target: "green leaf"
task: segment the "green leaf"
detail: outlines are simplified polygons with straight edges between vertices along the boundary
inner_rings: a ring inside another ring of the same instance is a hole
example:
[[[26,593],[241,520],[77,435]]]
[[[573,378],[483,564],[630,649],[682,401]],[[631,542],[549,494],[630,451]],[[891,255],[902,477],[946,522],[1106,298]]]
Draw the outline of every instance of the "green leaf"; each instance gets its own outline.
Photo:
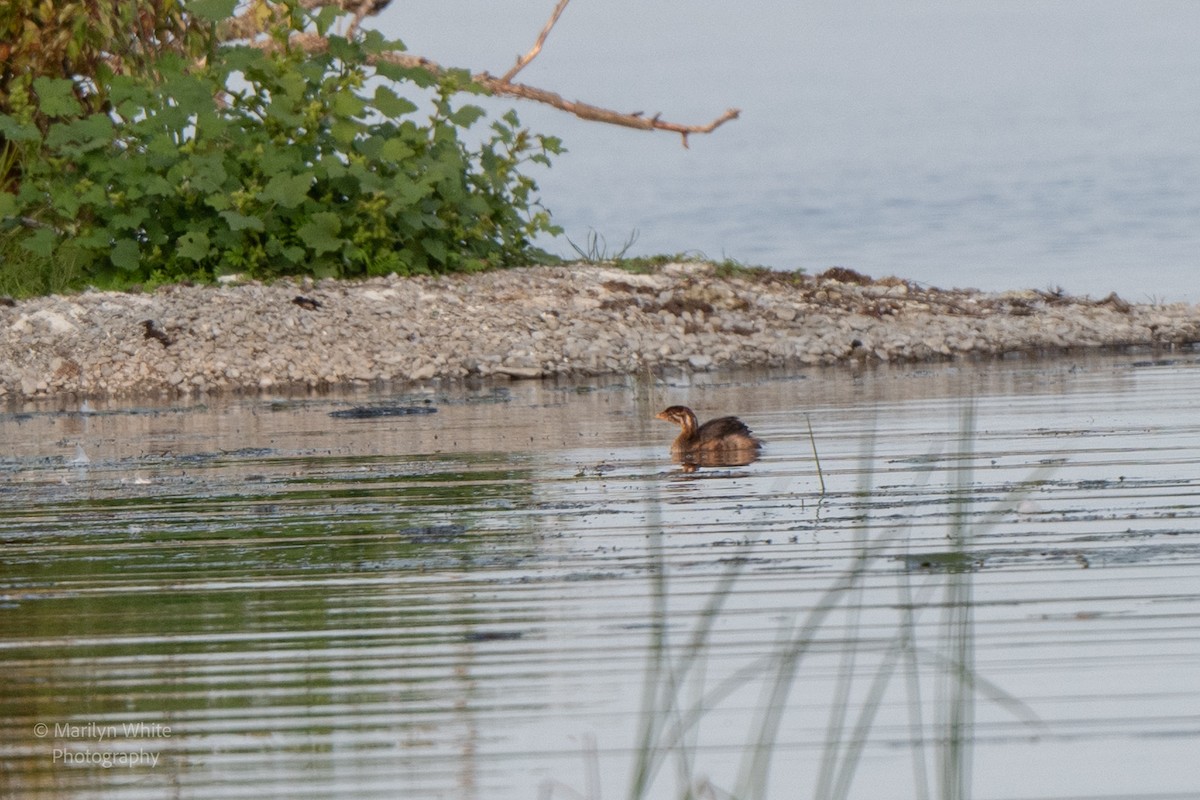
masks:
[[[245,45],[222,46],[218,51],[220,62],[228,71],[235,72],[250,73],[266,61],[267,55],[263,50]]]
[[[273,175],[294,174],[304,170],[306,160],[298,148],[290,145],[280,146],[268,144],[255,153],[253,160],[261,172],[266,175]]]
[[[298,175],[284,175],[278,174],[272,177],[259,195],[260,199],[275,204],[284,208],[294,208],[303,203],[312,184],[312,176],[306,173]]]
[[[402,41],[398,40],[389,40],[382,35],[382,33],[375,29],[370,29],[366,31],[361,40],[361,45],[364,51],[375,56],[388,51],[399,52],[406,49]]]
[[[210,243],[207,234],[202,231],[189,231],[179,238],[175,252],[178,257],[198,262],[206,258],[209,254]]]
[[[144,207],[137,207],[125,212],[115,213],[110,220],[110,229],[121,231],[137,231],[140,227],[147,217],[149,212]]]
[[[142,107],[150,102],[151,94],[142,81],[126,75],[116,75],[111,80],[109,86],[109,98],[114,105],[119,106],[130,102],[136,107]]]
[[[444,264],[447,260],[448,252],[444,243],[440,239],[431,239],[424,240],[423,245],[426,253],[436,261]]]
[[[172,74],[165,80],[159,90],[163,95],[172,99],[174,105],[185,113],[189,119],[193,115],[213,106],[215,102],[212,87],[205,81],[199,77],[188,74]]]
[[[350,118],[363,116],[365,105],[363,99],[359,97],[351,91],[342,91],[334,96],[332,108],[338,116]]]
[[[281,94],[293,103],[304,103],[305,94],[308,84],[303,74],[296,71],[288,71],[276,76],[277,85],[281,88]]]
[[[41,257],[51,257],[58,241],[58,237],[54,231],[48,228],[40,228],[24,239],[21,247]]]
[[[355,140],[363,126],[359,124],[349,120],[341,119],[334,122],[331,128],[331,134],[337,143],[343,146],[348,146]]]
[[[81,107],[75,95],[73,81],[65,78],[54,78],[42,76],[34,79],[33,85],[38,97],[40,111],[50,117],[78,115],[81,111]]]
[[[179,148],[175,141],[173,136],[168,133],[153,135],[144,140],[144,145],[148,154],[165,160],[177,157],[179,153]]]
[[[414,155],[414,151],[407,143],[400,139],[396,138],[386,140],[380,151],[379,155],[383,160],[395,163],[401,163],[408,159]]]
[[[315,21],[318,35],[325,36],[342,12],[339,6],[335,5],[327,5],[322,7],[316,16]]]
[[[335,158],[325,158],[316,164],[315,168],[317,175],[327,179],[336,179],[347,175],[350,169],[347,165]]]
[[[188,0],[186,7],[187,11],[198,18],[210,22],[217,22],[230,17],[236,7],[238,0]]]
[[[110,252],[110,259],[114,266],[127,271],[134,271],[140,266],[140,253],[136,242],[126,239],[115,243]]]
[[[70,184],[58,184],[51,187],[49,194],[52,207],[56,213],[65,218],[74,218],[83,204],[83,200],[77,186]]]
[[[468,128],[481,118],[486,115],[485,109],[472,105],[465,105],[451,113],[448,118],[450,122],[456,126],[463,128]]]
[[[316,255],[337,250],[343,243],[341,239],[337,237],[341,227],[341,222],[338,215],[330,212],[319,212],[312,215],[310,219],[297,231],[297,235]]]
[[[337,264],[327,259],[309,263],[308,267],[314,278],[331,278],[336,277],[339,271]]]
[[[0,192],[0,220],[17,216],[19,207],[16,196],[7,192]]]
[[[344,63],[360,63],[363,58],[358,44],[341,36],[330,36],[326,38],[328,54],[333,58]]]
[[[266,109],[269,120],[285,130],[297,130],[303,127],[305,122],[304,116],[295,110],[303,98],[299,98],[290,103],[286,94],[281,94],[273,97],[272,101]]]
[[[140,188],[145,195],[164,197],[173,195],[175,186],[162,175],[148,175],[144,182],[140,184]]]
[[[100,252],[107,251],[111,251],[112,238],[106,229],[92,229],[76,237],[72,240],[72,244],[76,247],[85,250]]]
[[[20,123],[16,118],[0,113],[0,135],[11,141],[33,141],[40,138],[41,134],[36,125]]]
[[[419,67],[407,67],[383,61],[381,61],[374,66],[378,76],[397,82],[411,82],[421,88],[428,88],[438,83],[438,77],[433,73]]]
[[[263,221],[258,217],[248,216],[231,210],[220,212],[220,216],[225,220],[231,230],[236,231],[248,230],[259,231],[264,231],[264,226]]]
[[[389,194],[393,211],[413,207],[427,195],[429,191],[426,185],[415,181],[409,175],[397,175],[391,185]]]
[[[195,188],[201,192],[210,193],[220,190],[224,185],[227,178],[227,174],[224,168],[220,154],[213,154],[209,155],[195,156],[190,160],[194,166],[194,171],[192,177],[192,182]]]
[[[74,119],[69,122],[52,125],[47,135],[47,143],[50,147],[62,149],[73,155],[89,152],[105,147],[112,142],[114,126],[111,119],[105,114],[97,113],[81,119]]]
[[[386,117],[395,118],[417,111],[419,107],[407,99],[399,96],[391,89],[382,85],[377,87],[374,97],[374,105],[377,110]]]
[[[222,192],[216,192],[206,197],[204,201],[207,206],[219,212],[229,209],[232,204],[229,196]]]

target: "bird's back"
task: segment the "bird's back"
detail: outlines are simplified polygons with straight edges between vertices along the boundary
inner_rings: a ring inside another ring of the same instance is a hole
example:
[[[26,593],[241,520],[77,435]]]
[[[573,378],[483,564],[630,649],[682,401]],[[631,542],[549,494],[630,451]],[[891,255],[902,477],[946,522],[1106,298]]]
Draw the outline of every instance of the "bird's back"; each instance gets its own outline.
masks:
[[[757,449],[761,446],[761,442],[753,436],[751,431],[738,417],[728,416],[710,420],[699,427],[693,440],[695,447],[703,449],[715,448],[726,449]]]

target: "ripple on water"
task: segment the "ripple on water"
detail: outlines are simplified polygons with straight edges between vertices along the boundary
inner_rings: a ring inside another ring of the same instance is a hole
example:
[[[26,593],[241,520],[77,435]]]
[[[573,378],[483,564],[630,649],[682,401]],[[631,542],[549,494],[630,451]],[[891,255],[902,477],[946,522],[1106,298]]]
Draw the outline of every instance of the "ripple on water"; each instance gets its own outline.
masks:
[[[6,669],[0,728],[9,793],[19,796],[431,796],[504,798],[587,789],[593,768],[604,776],[603,797],[628,796],[633,764],[678,740],[690,755],[694,778],[732,791],[756,740],[772,752],[771,786],[823,792],[847,777],[872,796],[912,796],[933,777],[939,756],[968,757],[974,787],[992,797],[1144,797],[1194,789],[1200,644],[1196,595],[1199,424],[1194,417],[1198,365],[1109,357],[1063,362],[808,372],[806,378],[760,373],[654,384],[599,380],[585,391],[536,382],[432,397],[438,413],[331,420],[336,409],[420,405],[421,398],[368,397],[238,400],[198,407],[0,416],[8,451],[0,462],[0,645]],[[651,418],[667,402],[743,416],[769,444],[755,465],[682,474],[665,455],[672,432]],[[98,760],[143,753],[159,758],[107,769]],[[644,796],[672,795],[673,767]],[[77,446],[90,456],[87,465],[68,463]]]

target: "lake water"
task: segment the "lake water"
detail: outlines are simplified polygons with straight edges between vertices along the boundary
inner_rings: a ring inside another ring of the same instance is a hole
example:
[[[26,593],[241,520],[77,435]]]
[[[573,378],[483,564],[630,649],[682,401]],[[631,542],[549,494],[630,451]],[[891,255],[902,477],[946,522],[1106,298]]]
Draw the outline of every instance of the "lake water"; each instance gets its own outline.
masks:
[[[960,1],[731,3],[708,0],[574,0],[522,80],[585,101],[688,123],[706,123],[729,107],[742,108],[742,118],[682,149],[677,136],[610,128],[527,103],[515,104],[531,128],[562,136],[571,152],[539,176],[544,200],[571,239],[583,247],[592,228],[616,251],[635,230],[640,235],[629,254],[699,251],[708,256],[818,272],[835,265],[942,286],[970,286],[991,290],[1058,287],[1102,297],[1112,290],[1131,300],[1200,300],[1200,139],[1199,4],[1185,0]],[[374,23],[422,56],[500,75],[530,46],[554,5],[553,0],[450,0],[434,3],[393,3]],[[561,239],[546,245],[565,256],[574,251]],[[488,105],[497,111],[514,106],[503,100]]]
[[[706,375],[649,382],[616,378],[573,384],[518,382],[424,392],[211,400],[208,404],[96,404],[89,415],[46,403],[0,414],[0,665],[0,796],[28,798],[668,798],[693,785],[699,796],[781,797],[1184,798],[1200,786],[1200,608],[1195,587],[1200,561],[1200,359],[1193,351],[1037,361]],[[683,474],[666,456],[673,430],[652,414],[680,402],[709,415],[738,412],[768,444],[757,464]],[[344,413],[383,404],[425,412],[356,420]]]

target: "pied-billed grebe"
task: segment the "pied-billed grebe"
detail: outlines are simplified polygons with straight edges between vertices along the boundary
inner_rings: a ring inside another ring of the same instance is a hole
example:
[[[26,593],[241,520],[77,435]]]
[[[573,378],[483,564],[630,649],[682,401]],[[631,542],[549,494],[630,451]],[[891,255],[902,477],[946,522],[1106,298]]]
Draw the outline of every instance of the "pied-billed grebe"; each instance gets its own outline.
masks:
[[[670,406],[655,416],[678,425],[682,430],[671,446],[672,455],[709,467],[707,456],[712,456],[723,465],[742,465],[754,460],[762,446],[762,442],[753,436],[749,428],[738,418],[730,416],[713,419],[697,427],[697,417],[690,408],[683,406]]]

